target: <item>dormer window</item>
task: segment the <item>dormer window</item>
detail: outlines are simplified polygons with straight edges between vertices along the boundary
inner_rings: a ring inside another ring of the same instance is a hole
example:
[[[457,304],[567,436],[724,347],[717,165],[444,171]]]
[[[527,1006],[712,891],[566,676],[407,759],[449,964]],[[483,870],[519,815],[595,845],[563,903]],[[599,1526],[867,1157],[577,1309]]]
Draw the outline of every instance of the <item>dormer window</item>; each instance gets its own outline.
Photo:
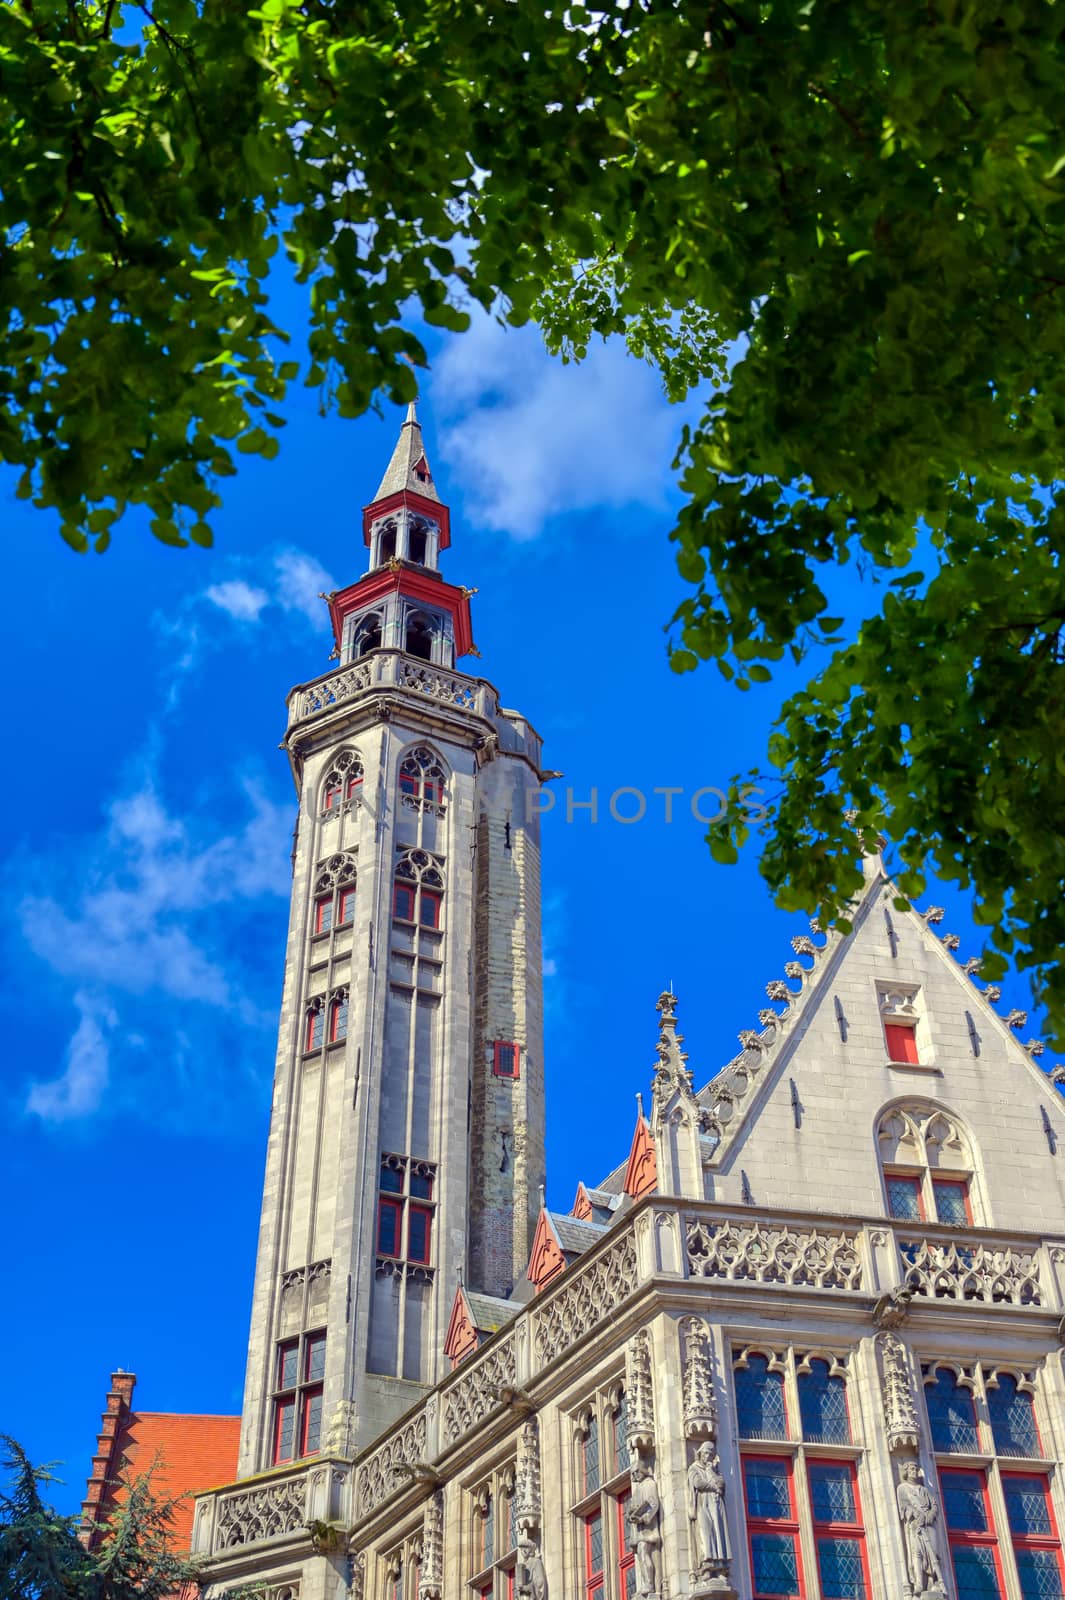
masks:
[[[877,985],[878,1003],[888,1061],[897,1067],[930,1065],[930,1050],[925,1020],[919,1004],[919,989],[914,986],[890,985]]]

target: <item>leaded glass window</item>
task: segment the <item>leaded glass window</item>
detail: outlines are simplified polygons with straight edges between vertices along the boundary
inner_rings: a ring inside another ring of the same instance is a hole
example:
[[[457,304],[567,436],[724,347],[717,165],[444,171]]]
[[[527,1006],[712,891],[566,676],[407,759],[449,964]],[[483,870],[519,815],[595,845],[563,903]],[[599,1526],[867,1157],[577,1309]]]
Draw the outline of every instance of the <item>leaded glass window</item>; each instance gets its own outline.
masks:
[[[1019,1390],[1017,1380],[1012,1374],[1000,1373],[995,1382],[987,1385],[987,1404],[996,1453],[1009,1456],[1038,1457],[1041,1453],[1031,1394]]]
[[[778,1440],[787,1438],[787,1421],[784,1394],[784,1378],[781,1372],[770,1371],[767,1358],[759,1354],[749,1354],[745,1363],[735,1369],[735,1392],[740,1438],[756,1440]]]
[[[976,1453],[979,1449],[975,1410],[971,1389],[960,1385],[957,1375],[950,1368],[938,1368],[933,1381],[925,1383],[925,1396],[935,1451],[954,1453]]]
[[[831,1375],[829,1363],[817,1357],[809,1362],[809,1370],[798,1374],[798,1389],[803,1438],[809,1442],[837,1444],[850,1443],[850,1431],[844,1379],[838,1375]]]

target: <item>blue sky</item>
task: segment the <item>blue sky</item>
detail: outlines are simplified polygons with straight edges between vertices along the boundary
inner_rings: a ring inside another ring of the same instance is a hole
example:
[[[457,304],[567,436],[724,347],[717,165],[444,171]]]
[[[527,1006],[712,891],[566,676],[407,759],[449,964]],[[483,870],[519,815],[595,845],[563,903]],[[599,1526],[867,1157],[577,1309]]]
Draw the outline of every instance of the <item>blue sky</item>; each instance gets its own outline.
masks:
[[[63,1508],[79,1504],[111,1369],[135,1370],[145,1410],[239,1411],[287,913],[288,859],[295,795],[279,742],[287,689],[326,670],[331,642],[318,591],[352,581],[365,567],[359,520],[391,451],[403,413],[346,422],[318,417],[313,396],[297,393],[276,462],[242,461],[217,520],[214,552],[166,550],[131,520],[103,558],[73,556],[45,518],[14,498],[14,476],[0,477],[6,548],[4,667],[8,782],[2,792],[5,1098],[9,1374],[1,1425],[39,1459],[64,1461]],[[740,695],[709,669],[679,679],[667,666],[663,628],[682,593],[667,538],[678,499],[670,465],[685,412],[662,401],[653,374],[615,346],[595,348],[580,368],[549,360],[530,331],[504,331],[482,318],[469,334],[434,344],[420,408],[437,483],[452,508],[453,545],[443,561],[448,578],[475,587],[476,669],[543,733],[547,765],[564,771],[559,805],[544,821],[549,1202],[567,1209],[579,1177],[594,1182],[628,1152],[638,1091],[650,1086],[658,993],[672,981],[694,1073],[701,1083],[732,1056],[806,923],[773,910],[749,848],[736,868],[714,866],[684,801],[668,826],[655,787],[700,788],[758,762],[786,680]],[[609,817],[608,797],[621,786],[641,789],[652,802],[643,821],[626,826]],[[955,895],[936,891],[965,957],[980,945]],[[565,814],[565,787],[582,800],[598,789],[601,815]],[[1028,1004],[1025,985],[1011,979],[1001,1009]]]

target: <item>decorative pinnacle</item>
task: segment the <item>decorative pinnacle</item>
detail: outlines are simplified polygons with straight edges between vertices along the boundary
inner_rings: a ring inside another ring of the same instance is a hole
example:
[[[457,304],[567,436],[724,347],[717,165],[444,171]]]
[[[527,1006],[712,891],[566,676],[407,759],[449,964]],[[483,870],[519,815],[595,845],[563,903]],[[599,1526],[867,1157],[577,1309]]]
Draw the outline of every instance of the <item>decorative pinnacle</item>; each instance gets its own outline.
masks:
[[[675,1086],[690,1096],[692,1091],[692,1073],[686,1069],[687,1054],[680,1049],[684,1037],[676,1032],[676,996],[671,990],[661,994],[655,1006],[661,1015],[658,1042],[655,1049],[658,1059],[654,1072],[653,1089],[656,1096],[667,1095]]]

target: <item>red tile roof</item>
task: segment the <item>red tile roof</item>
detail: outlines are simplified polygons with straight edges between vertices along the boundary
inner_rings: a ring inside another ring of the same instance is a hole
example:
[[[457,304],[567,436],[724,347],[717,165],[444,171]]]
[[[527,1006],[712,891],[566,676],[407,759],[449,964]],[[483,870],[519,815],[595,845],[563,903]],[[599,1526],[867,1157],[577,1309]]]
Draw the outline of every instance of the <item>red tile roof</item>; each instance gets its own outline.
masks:
[[[94,1522],[103,1521],[123,1498],[122,1474],[140,1475],[152,1467],[152,1482],[157,1493],[170,1498],[200,1492],[235,1479],[240,1425],[240,1416],[196,1415],[134,1411],[132,1405],[134,1374],[114,1373],[83,1508],[83,1542],[92,1547]],[[174,1507],[173,1548],[183,1554],[190,1548],[194,1506],[191,1496]]]

